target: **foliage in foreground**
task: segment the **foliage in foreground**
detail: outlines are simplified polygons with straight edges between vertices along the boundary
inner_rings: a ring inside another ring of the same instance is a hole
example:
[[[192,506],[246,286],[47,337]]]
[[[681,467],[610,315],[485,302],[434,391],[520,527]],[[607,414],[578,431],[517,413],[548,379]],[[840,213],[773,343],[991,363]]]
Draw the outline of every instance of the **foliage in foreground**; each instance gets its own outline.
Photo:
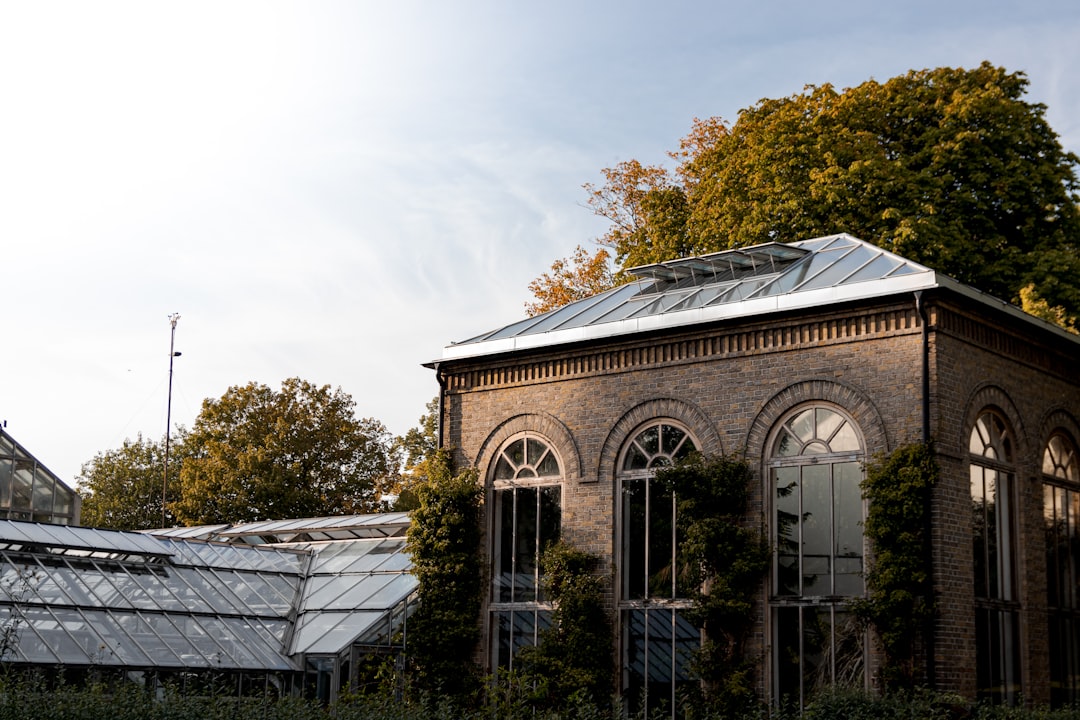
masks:
[[[479,637],[477,622],[481,601],[481,507],[482,487],[473,468],[454,475],[449,452],[443,448],[428,461],[426,479],[415,487],[417,503],[407,535],[407,546],[412,558],[420,605],[409,620],[410,684],[421,692],[465,702],[478,688],[478,671],[471,657]]]
[[[36,679],[0,679],[0,720],[233,720],[237,718],[269,720],[490,720],[610,720],[620,717],[617,702],[609,710],[584,701],[569,701],[562,710],[538,710],[525,700],[507,702],[507,695],[489,691],[476,707],[465,709],[448,701],[425,699],[404,702],[389,695],[355,697],[329,707],[299,698],[185,696],[168,689],[157,695],[134,683],[110,687],[98,684],[49,687]],[[1080,713],[1077,709],[1025,709],[994,706],[973,706],[954,696],[920,691],[879,697],[849,691],[819,696],[808,704],[802,716],[805,720],[1055,720],[1078,720]],[[696,702],[681,709],[680,715],[688,720],[798,720],[798,713],[784,709],[757,707],[736,715]],[[650,720],[636,716],[629,720]]]
[[[745,642],[755,618],[754,602],[771,558],[770,548],[758,530],[743,525],[754,475],[749,464],[741,459],[722,456],[708,457],[695,454],[675,465],[657,470],[656,479],[665,484],[677,499],[678,534],[682,539],[678,547],[680,581],[690,590],[694,605],[687,618],[704,630],[704,640],[694,659],[694,669],[703,682],[704,697],[707,704],[730,716],[755,703],[754,678],[755,664],[745,656]]]
[[[885,651],[885,663],[881,678],[887,688],[911,688],[921,681],[926,667],[917,649],[934,612],[933,595],[928,559],[931,539],[928,531],[931,494],[939,473],[932,448],[924,443],[902,446],[889,455],[875,458],[868,466],[862,487],[864,498],[870,502],[864,533],[874,549],[866,576],[868,596],[854,603],[855,613],[874,627]]]

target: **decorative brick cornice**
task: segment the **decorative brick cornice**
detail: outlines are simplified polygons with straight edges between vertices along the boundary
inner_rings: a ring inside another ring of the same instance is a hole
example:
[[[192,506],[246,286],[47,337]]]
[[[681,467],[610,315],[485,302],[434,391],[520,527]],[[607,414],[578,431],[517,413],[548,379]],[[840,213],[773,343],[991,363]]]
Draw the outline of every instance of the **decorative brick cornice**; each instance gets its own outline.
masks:
[[[682,330],[677,338],[652,338],[632,340],[615,347],[582,349],[548,348],[543,358],[527,352],[514,359],[478,359],[443,365],[447,372],[447,391],[458,392],[527,385],[566,379],[616,373],[644,368],[745,356],[823,346],[919,332],[919,316],[913,307],[899,306],[855,312],[823,314],[810,318],[731,329],[697,330],[691,328]]]
[[[951,307],[939,306],[936,310],[935,330],[949,336],[954,337],[1006,358],[1023,363],[1042,372],[1070,381],[1074,379],[1080,351],[1070,354],[1065,349],[1066,344],[1056,347],[1034,341],[1039,334],[1017,332],[979,316],[970,314]]]
[[[869,397],[852,387],[829,379],[814,379],[789,385],[774,395],[763,406],[751,425],[744,452],[746,458],[767,458],[766,446],[769,436],[782,416],[800,405],[815,402],[822,402],[832,404],[851,416],[862,435],[867,455],[890,450],[882,416]]]
[[[482,444],[475,460],[475,466],[486,472],[490,465],[496,452],[511,438],[526,432],[540,436],[546,440],[558,454],[562,464],[563,476],[566,481],[576,481],[582,479],[582,468],[580,454],[572,435],[566,426],[555,417],[545,413],[531,413],[518,415],[507,419],[492,430]],[[485,483],[491,478],[485,477]]]
[[[647,400],[631,408],[618,420],[609,433],[604,443],[595,475],[590,479],[597,480],[603,477],[613,478],[621,449],[639,427],[649,422],[664,419],[673,420],[687,429],[699,445],[701,452],[707,455],[717,455],[723,452],[719,435],[705,413],[695,405],[687,401],[666,397]]]

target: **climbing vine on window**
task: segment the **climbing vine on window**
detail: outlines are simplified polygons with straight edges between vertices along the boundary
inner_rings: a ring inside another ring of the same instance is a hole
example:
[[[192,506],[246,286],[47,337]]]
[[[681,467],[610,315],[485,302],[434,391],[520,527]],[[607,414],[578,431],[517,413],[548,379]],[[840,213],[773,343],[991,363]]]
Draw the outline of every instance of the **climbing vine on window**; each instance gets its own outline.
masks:
[[[659,469],[655,477],[667,486],[676,498],[676,531],[679,537],[677,562],[681,585],[692,589],[693,608],[688,617],[703,630],[704,640],[695,657],[695,669],[703,682],[703,688],[708,700],[733,715],[755,701],[753,665],[745,656],[745,641],[755,620],[754,601],[760,595],[762,579],[770,565],[771,552],[761,531],[746,524],[750,489],[754,480],[750,465],[743,460],[720,456],[707,458],[695,453],[673,466]]]
[[[594,574],[600,559],[560,541],[549,547],[542,556],[545,592],[552,602],[551,625],[540,633],[538,645],[522,648],[518,655],[524,681],[532,690],[531,703],[534,709],[567,710],[577,704],[588,702],[598,710],[607,706],[612,692],[613,632],[603,601],[604,579]]]
[[[912,688],[920,681],[924,668],[917,651],[919,639],[925,639],[924,629],[933,616],[932,588],[928,558],[930,538],[928,533],[931,493],[939,472],[931,447],[922,443],[900,447],[888,456],[879,456],[867,466],[862,495],[869,503],[864,533],[872,546],[872,560],[866,573],[867,597],[856,602],[854,608],[858,616],[874,626],[886,656],[881,678],[888,689]]]
[[[473,652],[479,637],[477,621],[481,599],[481,539],[480,502],[482,491],[476,470],[469,469],[454,475],[448,451],[440,450],[429,461],[427,478],[415,488],[418,507],[412,511],[406,546],[412,554],[413,573],[418,583],[419,606],[409,621],[407,651],[409,655],[413,687],[433,697],[447,697],[464,703],[479,688],[478,671],[473,660]]]

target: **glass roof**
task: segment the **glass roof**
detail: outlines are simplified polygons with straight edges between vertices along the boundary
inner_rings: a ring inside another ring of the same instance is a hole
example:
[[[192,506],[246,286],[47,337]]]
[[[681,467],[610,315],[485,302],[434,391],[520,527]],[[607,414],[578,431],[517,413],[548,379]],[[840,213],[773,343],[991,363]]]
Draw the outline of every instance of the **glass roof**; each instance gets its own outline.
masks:
[[[161,536],[0,520],[0,627],[18,627],[17,642],[6,660],[27,663],[293,671],[303,669],[303,653],[341,653],[355,644],[387,643],[403,622],[416,586],[403,534],[409,520],[406,513],[200,528],[188,536],[170,529]],[[269,543],[281,537],[304,537],[304,542]],[[342,539],[327,539],[318,533],[342,530]],[[258,537],[258,546],[245,543],[244,539]]]
[[[845,233],[787,244],[772,243],[628,269],[637,280],[596,295],[446,347],[442,359],[463,358],[744,316],[892,294],[936,286],[949,280],[924,267]]]

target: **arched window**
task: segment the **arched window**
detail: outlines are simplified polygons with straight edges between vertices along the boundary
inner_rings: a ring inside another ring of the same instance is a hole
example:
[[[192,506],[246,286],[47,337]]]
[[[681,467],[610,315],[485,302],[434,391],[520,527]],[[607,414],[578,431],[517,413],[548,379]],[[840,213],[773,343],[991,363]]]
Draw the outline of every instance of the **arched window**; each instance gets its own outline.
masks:
[[[511,668],[518,647],[536,644],[538,632],[550,624],[550,608],[543,596],[540,557],[547,547],[558,540],[561,524],[561,483],[563,476],[559,458],[547,441],[535,435],[526,434],[511,440],[496,454],[491,472],[492,532],[492,574],[491,607],[492,668]]]
[[[1013,493],[1014,477],[1012,436],[1002,416],[988,409],[979,415],[969,435],[970,480],[973,518],[973,551],[977,662],[977,685],[979,697],[993,702],[1014,704],[1018,699],[1020,691],[1018,604],[1016,600]]]
[[[1080,699],[1080,602],[1077,571],[1080,566],[1080,466],[1075,445],[1063,433],[1054,433],[1044,448],[1042,464],[1047,567],[1047,603],[1049,619],[1051,702],[1056,707],[1076,704]]]
[[[692,682],[689,666],[692,654],[700,643],[700,631],[684,617],[685,610],[690,607],[690,589],[681,585],[676,567],[676,500],[671,491],[654,478],[656,469],[674,464],[697,450],[698,445],[686,429],[669,420],[657,420],[646,425],[633,434],[620,456],[618,471],[620,491],[620,608],[623,654],[623,690],[632,712],[648,711],[661,706],[673,707],[679,687]]]
[[[776,549],[770,598],[773,641],[773,679],[775,698],[803,704],[818,689],[833,686],[864,686],[864,634],[846,607],[850,598],[863,596],[863,507],[860,486],[865,458],[861,435],[851,419],[835,408],[817,405],[800,408],[784,418],[774,434],[768,461],[772,500],[772,542]]]

